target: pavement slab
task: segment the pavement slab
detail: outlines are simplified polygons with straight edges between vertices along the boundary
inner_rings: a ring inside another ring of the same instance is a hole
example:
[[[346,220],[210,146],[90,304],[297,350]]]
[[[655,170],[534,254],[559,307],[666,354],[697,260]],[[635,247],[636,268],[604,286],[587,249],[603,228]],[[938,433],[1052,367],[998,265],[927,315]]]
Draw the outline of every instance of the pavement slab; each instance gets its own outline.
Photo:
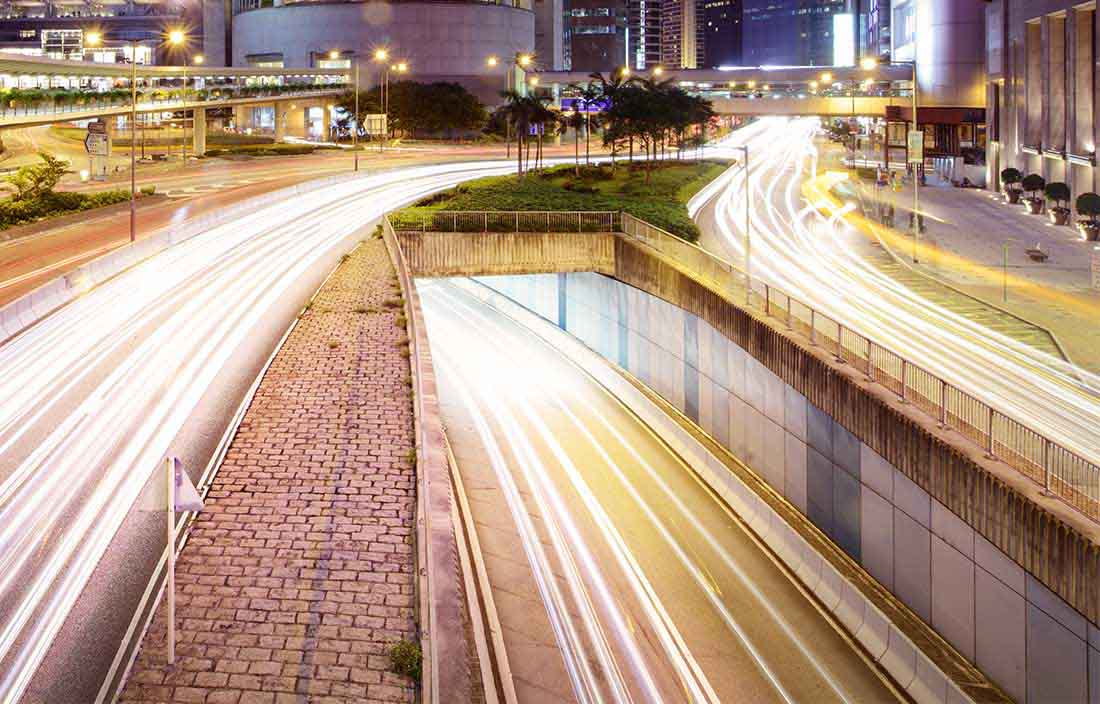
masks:
[[[397,640],[415,640],[414,545],[415,492],[411,385],[404,326],[398,323],[400,290],[382,240],[370,239],[349,255],[320,291],[269,367],[232,443],[177,563],[177,662],[166,665],[166,615],[162,602],[140,648],[119,701],[130,703],[179,702],[222,704],[329,702],[412,702],[415,690],[410,680],[389,672],[388,648]]]

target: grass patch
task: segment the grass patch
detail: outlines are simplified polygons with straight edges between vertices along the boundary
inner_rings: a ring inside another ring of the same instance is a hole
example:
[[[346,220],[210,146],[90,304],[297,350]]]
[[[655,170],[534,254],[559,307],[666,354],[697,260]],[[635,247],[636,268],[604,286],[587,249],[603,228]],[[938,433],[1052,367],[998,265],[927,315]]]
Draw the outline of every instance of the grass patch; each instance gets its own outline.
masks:
[[[419,644],[405,640],[400,640],[390,648],[389,654],[391,663],[391,671],[396,674],[406,676],[416,682],[420,682],[422,671],[422,654]]]
[[[685,206],[692,196],[726,169],[729,164],[717,161],[685,162],[671,160],[653,163],[647,180],[646,165],[642,163],[582,167],[578,178],[573,165],[563,165],[518,179],[514,176],[491,177],[475,180],[425,198],[398,214],[398,220],[408,217],[418,222],[423,217],[440,210],[561,211],[575,210],[592,211],[624,211],[692,242],[699,240],[699,229],[688,216]]]
[[[212,157],[234,155],[268,156],[291,155],[301,155],[310,154],[317,150],[326,149],[337,149],[338,147],[327,145],[301,144],[294,143],[271,143],[267,144],[248,144],[228,146],[206,150],[205,156]]]
[[[0,230],[49,218],[93,209],[127,201],[131,198],[128,189],[113,189],[91,193],[79,192],[48,192],[38,197],[21,200],[6,199],[0,200]]]

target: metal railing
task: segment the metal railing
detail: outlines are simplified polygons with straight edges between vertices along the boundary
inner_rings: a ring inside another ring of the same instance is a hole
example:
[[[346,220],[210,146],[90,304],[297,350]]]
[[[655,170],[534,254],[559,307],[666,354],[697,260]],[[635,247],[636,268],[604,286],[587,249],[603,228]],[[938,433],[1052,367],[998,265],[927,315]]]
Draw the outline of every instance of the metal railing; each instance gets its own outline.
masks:
[[[400,212],[391,213],[387,218],[395,231],[475,233],[480,232],[507,233],[531,232],[570,233],[593,232],[611,233],[619,231],[619,213],[614,211],[424,211]]]
[[[743,271],[697,246],[625,213],[620,216],[622,234],[666,256],[672,264],[707,286],[731,296],[739,306],[749,301],[749,307],[809,337],[811,343],[829,351],[837,360],[851,365],[870,379],[937,420],[940,426],[951,429],[982,447],[988,457],[1002,461],[1043,487],[1046,494],[1054,496],[1094,521],[1100,521],[1100,467],[1069,450],[918,365],[848,327],[841,322],[759,279],[750,280]]]

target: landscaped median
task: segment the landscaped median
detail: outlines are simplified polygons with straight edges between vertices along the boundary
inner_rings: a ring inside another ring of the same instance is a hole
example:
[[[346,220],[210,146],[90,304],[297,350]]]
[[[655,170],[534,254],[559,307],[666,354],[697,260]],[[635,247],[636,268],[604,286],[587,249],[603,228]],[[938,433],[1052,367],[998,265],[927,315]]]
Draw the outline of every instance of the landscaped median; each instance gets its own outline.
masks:
[[[699,239],[699,229],[688,215],[686,204],[691,197],[725,170],[729,164],[722,161],[670,161],[642,162],[578,166],[564,165],[521,176],[498,176],[475,180],[425,198],[394,215],[394,219],[403,222],[428,222],[440,211],[608,212],[627,212],[693,243]],[[562,221],[561,227],[569,231],[574,223]]]
[[[4,179],[13,189],[12,195],[0,201],[0,230],[27,223],[124,202],[130,199],[130,191],[126,189],[112,189],[95,192],[58,192],[53,190],[68,167],[67,163],[41,152],[42,163],[24,166]],[[149,186],[141,188],[139,196],[155,194],[155,187]]]

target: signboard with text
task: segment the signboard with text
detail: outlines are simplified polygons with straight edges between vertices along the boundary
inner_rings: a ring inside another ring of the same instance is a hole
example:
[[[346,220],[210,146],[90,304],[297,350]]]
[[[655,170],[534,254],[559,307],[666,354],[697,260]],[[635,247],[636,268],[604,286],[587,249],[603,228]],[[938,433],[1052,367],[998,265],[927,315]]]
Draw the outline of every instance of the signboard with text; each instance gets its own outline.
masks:
[[[924,132],[921,130],[910,130],[907,137],[908,157],[908,163],[913,164],[922,164],[924,161]]]

